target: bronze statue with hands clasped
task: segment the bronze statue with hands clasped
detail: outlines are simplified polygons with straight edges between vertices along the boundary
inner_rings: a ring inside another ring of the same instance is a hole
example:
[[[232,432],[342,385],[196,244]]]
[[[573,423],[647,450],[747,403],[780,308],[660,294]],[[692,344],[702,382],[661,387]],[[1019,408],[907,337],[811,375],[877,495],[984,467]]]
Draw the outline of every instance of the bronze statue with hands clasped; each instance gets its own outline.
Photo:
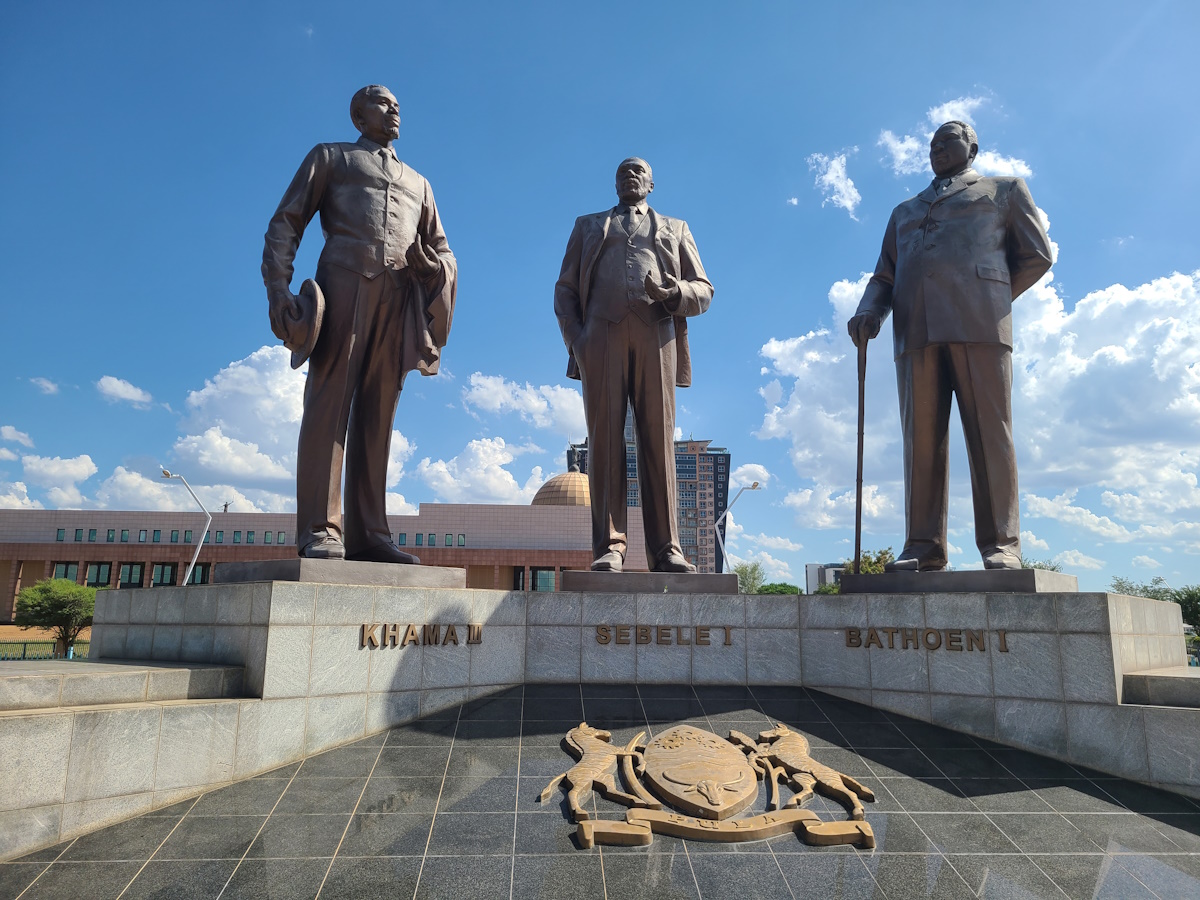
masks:
[[[320,143],[306,156],[281,201],[266,231],[262,271],[268,294],[272,329],[293,352],[292,367],[309,362],[297,456],[297,545],[301,557],[415,564],[420,560],[393,545],[386,515],[386,484],[389,449],[398,398],[407,372],[435,375],[452,320],[458,268],[448,244],[428,181],[398,159],[392,145],[399,134],[400,119],[397,100],[387,88],[371,84],[354,94],[349,111],[361,138],[355,143]],[[319,211],[325,240],[314,280],[304,282],[299,297],[290,292],[294,258],[307,224]],[[343,521],[341,487],[344,458],[346,507]]]
[[[947,566],[948,462],[948,427],[952,394],[960,411],[970,466],[977,545],[987,569],[1021,568],[1017,471],[1011,412],[1012,302],[1046,273],[1052,264],[1050,242],[1024,180],[1018,177],[982,177],[971,166],[978,153],[977,135],[968,123],[951,120],[937,129],[930,143],[930,161],[936,178],[926,189],[893,209],[876,267],[847,330],[860,348],[879,332],[883,319],[891,312],[904,450],[906,538],[902,554],[885,568],[891,571],[937,571]]]

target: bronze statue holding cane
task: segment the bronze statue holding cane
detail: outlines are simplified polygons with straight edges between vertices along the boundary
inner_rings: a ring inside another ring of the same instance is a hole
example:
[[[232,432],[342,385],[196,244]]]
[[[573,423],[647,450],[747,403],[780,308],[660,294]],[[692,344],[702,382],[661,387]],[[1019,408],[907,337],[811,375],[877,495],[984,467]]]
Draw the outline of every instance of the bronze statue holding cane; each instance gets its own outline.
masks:
[[[1023,178],[981,176],[970,167],[979,150],[975,131],[967,122],[950,121],[938,128],[930,142],[930,162],[936,177],[927,188],[895,208],[886,229],[878,263],[847,331],[860,349],[879,332],[883,319],[891,312],[904,449],[906,539],[901,555],[885,567],[890,571],[937,571],[947,566],[948,462],[948,425],[952,395],[959,407],[970,464],[976,539],[986,569],[1021,568],[1017,473],[1011,410],[1012,302],[1046,273],[1052,264],[1050,242]]]

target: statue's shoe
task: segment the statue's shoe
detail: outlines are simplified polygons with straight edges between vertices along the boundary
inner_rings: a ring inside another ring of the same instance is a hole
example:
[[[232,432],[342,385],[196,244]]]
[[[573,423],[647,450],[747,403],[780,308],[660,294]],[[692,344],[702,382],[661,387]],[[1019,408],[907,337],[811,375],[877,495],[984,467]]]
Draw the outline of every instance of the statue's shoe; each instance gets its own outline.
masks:
[[[618,551],[609,551],[593,561],[590,567],[591,571],[610,572],[621,572],[623,568],[624,557]]]
[[[346,559],[350,561],[362,561],[392,564],[415,565],[421,564],[419,558],[414,555],[404,552],[389,542],[385,542],[361,551],[346,555]]]
[[[326,536],[308,543],[299,553],[300,557],[318,559],[345,559],[345,550],[342,542],[334,538]]]
[[[913,556],[903,556],[884,565],[884,571],[889,573],[894,572],[941,571],[945,568],[945,562],[934,562]]]
[[[983,563],[985,569],[1022,569],[1022,564],[1021,557],[1009,552],[1002,550],[993,550],[983,555]]]
[[[697,567],[680,554],[670,550],[654,564],[651,571],[670,573],[697,573]]]

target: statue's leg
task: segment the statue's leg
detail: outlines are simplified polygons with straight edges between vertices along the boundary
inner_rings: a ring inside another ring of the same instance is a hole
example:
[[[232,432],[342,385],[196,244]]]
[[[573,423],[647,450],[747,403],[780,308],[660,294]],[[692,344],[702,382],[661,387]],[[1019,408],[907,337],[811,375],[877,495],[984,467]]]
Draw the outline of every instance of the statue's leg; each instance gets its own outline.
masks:
[[[790,777],[789,786],[796,794],[785,804],[785,808],[801,807],[810,801],[813,797],[816,780],[812,775],[804,772],[797,772]]]
[[[653,324],[647,324],[635,315],[626,317],[633,364],[629,387],[636,438],[637,466],[648,562],[651,569],[668,554],[682,555],[678,532],[676,474],[674,450],[676,350],[673,320],[669,318]]]
[[[626,554],[627,508],[627,472],[625,455],[624,422],[627,406],[628,351],[624,323],[615,324],[598,317],[589,318],[575,348],[581,376],[588,436],[588,471],[592,526],[593,559],[597,560],[609,553],[616,554],[622,563]]]
[[[906,541],[899,558],[918,561],[922,569],[942,569],[947,563],[946,533],[948,508],[949,468],[948,429],[952,394],[945,345],[936,345],[907,352],[896,361],[898,391],[904,450]]]

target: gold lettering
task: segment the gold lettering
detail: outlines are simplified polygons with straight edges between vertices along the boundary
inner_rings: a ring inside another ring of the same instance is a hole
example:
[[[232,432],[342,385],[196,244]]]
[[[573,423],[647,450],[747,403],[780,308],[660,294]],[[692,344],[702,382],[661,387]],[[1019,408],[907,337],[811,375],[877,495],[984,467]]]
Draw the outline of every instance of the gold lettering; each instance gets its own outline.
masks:
[[[868,629],[868,635],[865,643],[865,647],[869,648],[873,646],[878,647],[882,650],[882,643],[876,629],[872,627]]]
[[[902,649],[919,649],[918,633],[916,628],[906,628],[901,629],[902,639]]]
[[[445,636],[442,642],[442,646],[452,643],[456,646],[460,645],[455,624],[451,624],[446,626]]]
[[[861,630],[857,628],[846,628],[846,646],[856,648],[862,646]]]
[[[663,626],[656,626],[656,643],[662,645],[671,645],[671,639],[670,626]]]
[[[888,649],[895,649],[894,642],[895,635],[900,629],[893,627],[887,627],[879,629],[888,635]]]
[[[420,638],[418,630],[414,624],[409,624],[401,643],[402,648],[411,643],[415,645],[420,645]]]
[[[695,629],[695,643],[699,646],[710,646],[710,626],[697,626]]]
[[[998,641],[999,645],[998,648],[999,652],[1007,653],[1008,651],[1006,636],[1006,630],[997,630]]]
[[[467,644],[482,644],[482,624],[468,624],[468,635]]]
[[[362,625],[360,649],[369,647],[374,648],[379,647],[379,641],[377,631],[379,627],[378,623],[365,623]]]
[[[605,625],[596,625],[596,640],[598,644],[605,645],[609,644],[611,640],[611,635],[609,626]]]
[[[626,645],[630,643],[630,625],[618,625],[616,628],[616,643],[619,644]]]
[[[946,629],[946,650],[960,652],[964,649],[962,644],[963,636],[961,629]]]
[[[421,643],[425,645],[431,645],[435,646],[439,644],[440,640],[440,625],[436,624],[425,624],[422,629],[422,638]]]
[[[731,638],[732,626],[722,626],[725,633],[724,646],[731,646],[732,642]]]
[[[940,648],[942,641],[942,636],[940,631],[936,629],[925,629],[923,633],[923,641],[926,649],[935,650]]]
[[[967,651],[972,651],[977,649],[982,652],[986,652],[986,646],[984,632],[983,630],[966,630]]]
[[[399,639],[399,623],[393,623],[384,626],[384,631],[383,642],[385,646],[397,647]]]
[[[638,625],[636,628],[636,635],[635,639],[637,644],[649,644],[651,641],[651,627],[647,625]]]
[[[691,639],[684,639],[683,630],[684,630],[682,626],[676,626],[676,645],[684,645],[691,646]]]

